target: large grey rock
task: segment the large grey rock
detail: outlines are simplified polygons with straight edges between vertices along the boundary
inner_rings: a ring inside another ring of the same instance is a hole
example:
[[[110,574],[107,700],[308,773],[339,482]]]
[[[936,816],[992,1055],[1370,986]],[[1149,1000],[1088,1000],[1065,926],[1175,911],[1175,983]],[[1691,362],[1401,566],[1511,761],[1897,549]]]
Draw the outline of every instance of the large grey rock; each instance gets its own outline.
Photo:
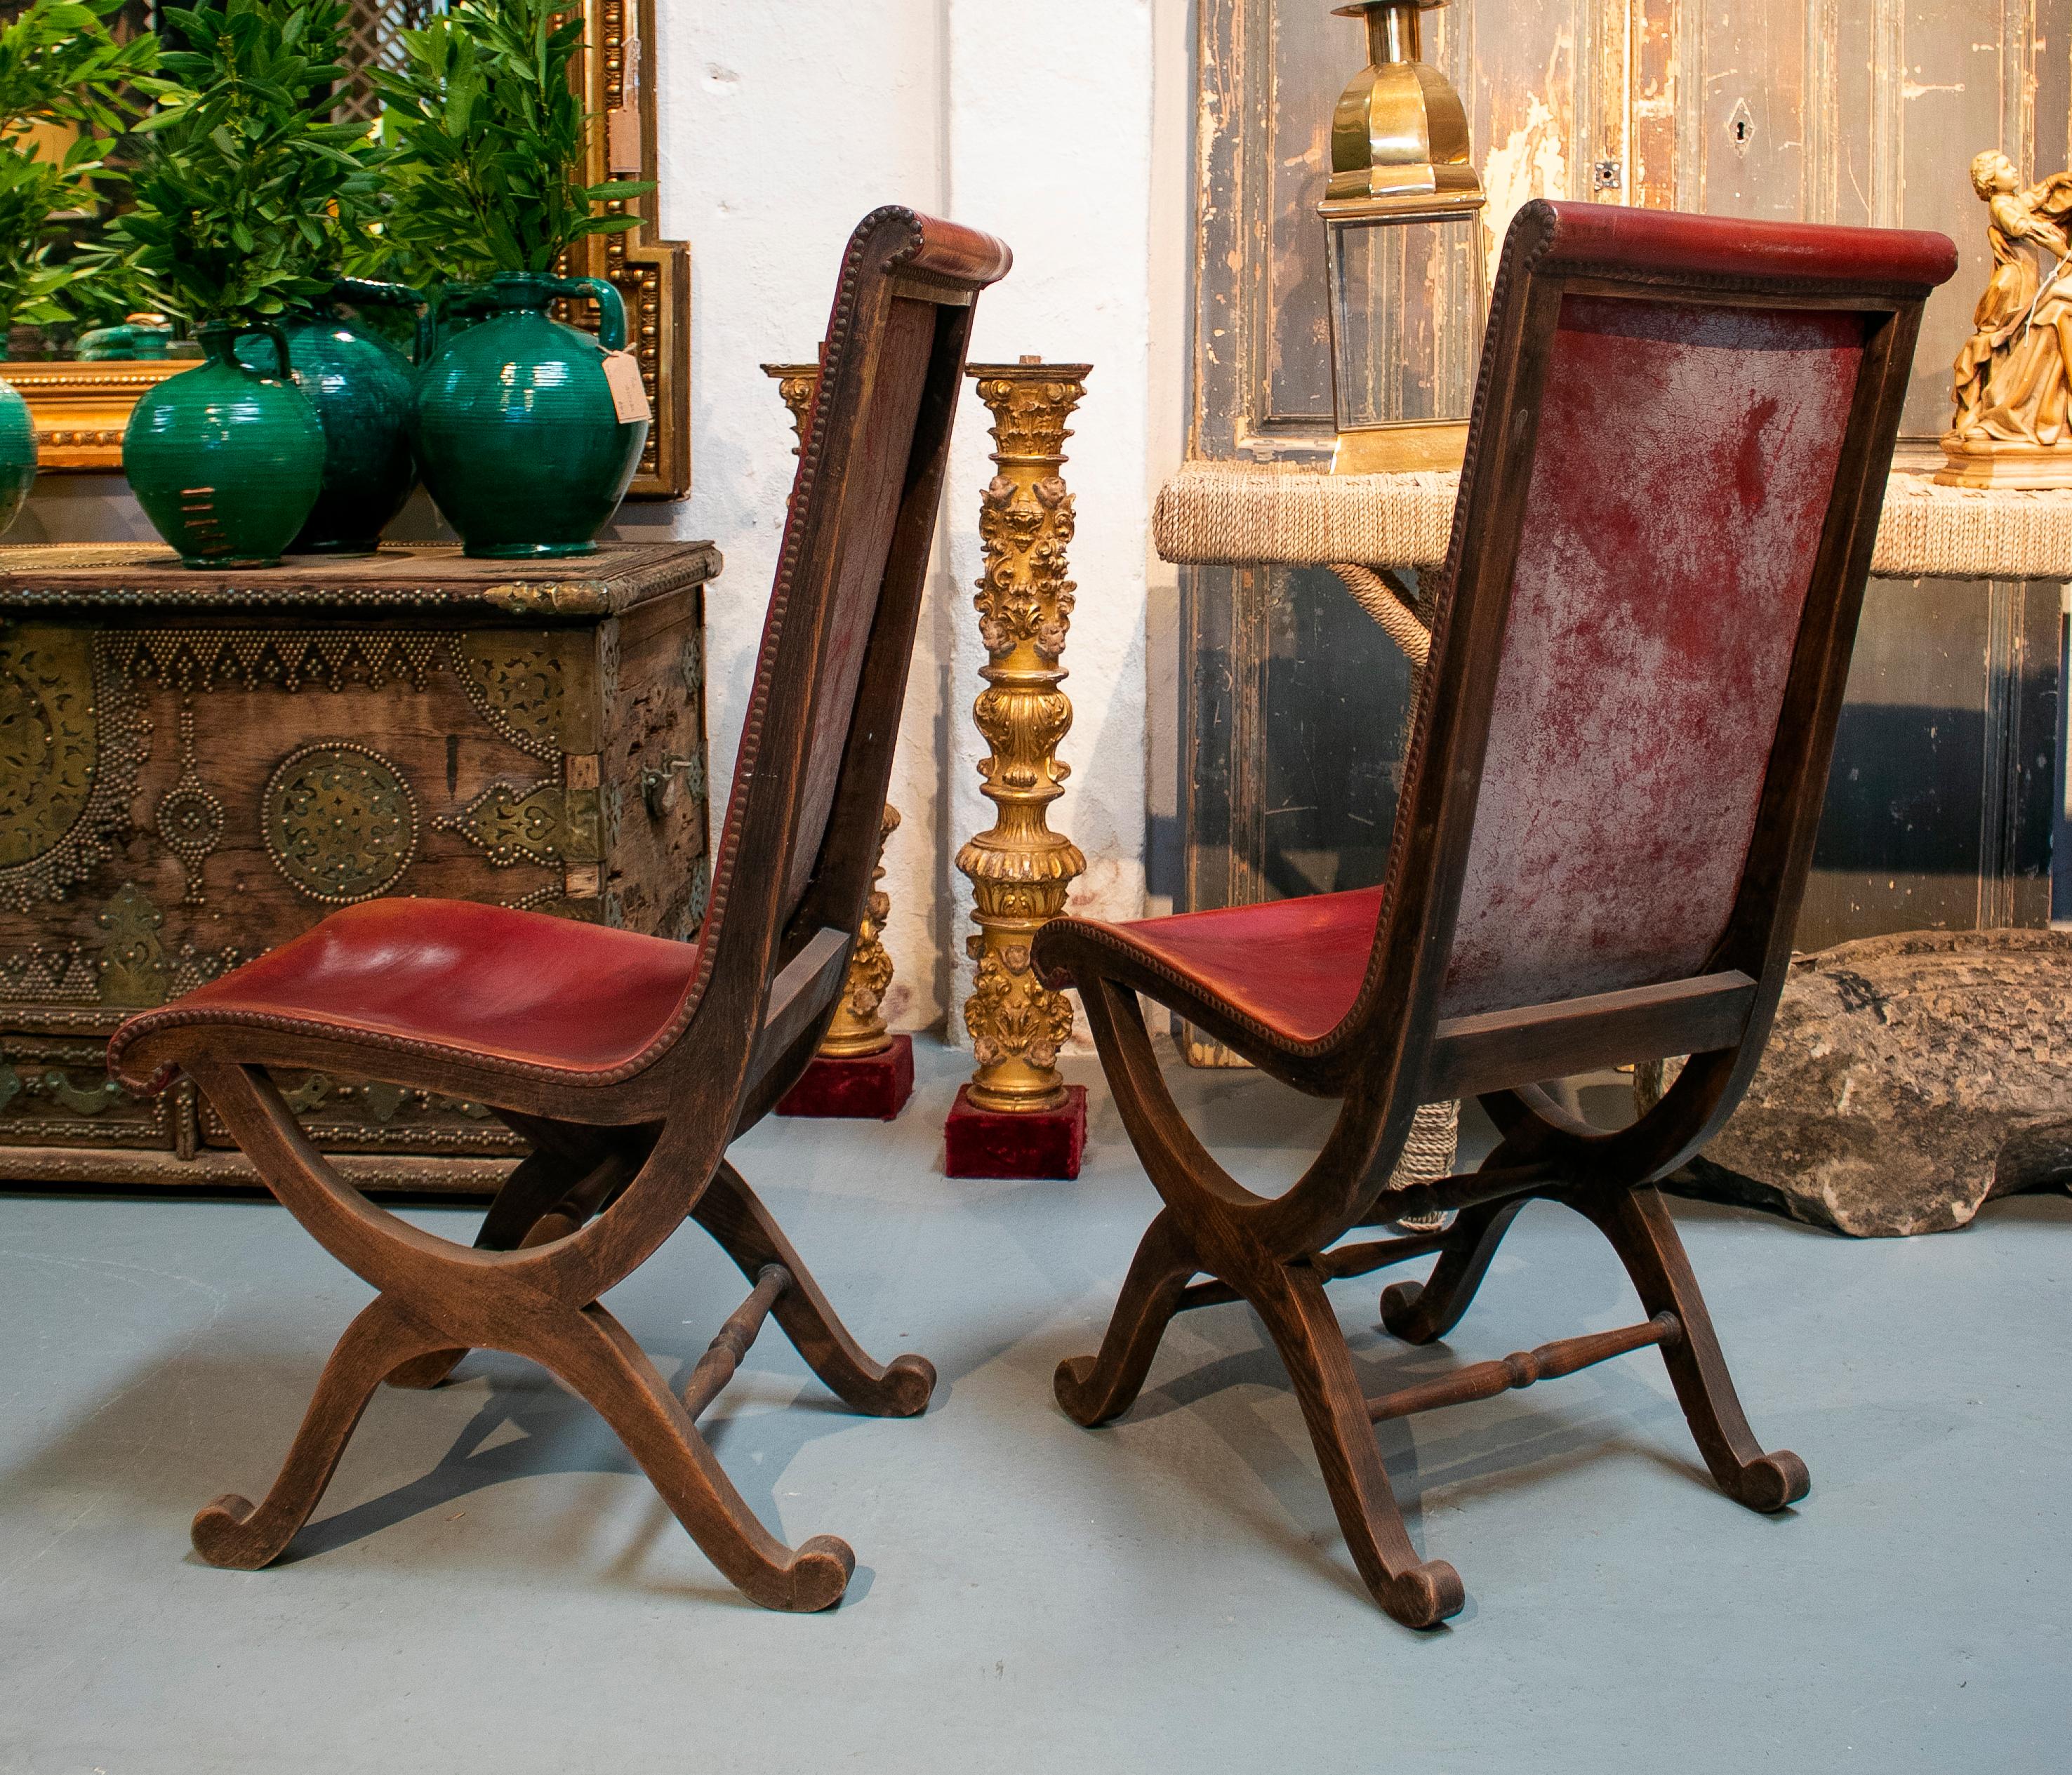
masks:
[[[1897,1236],[1962,1227],[1992,1195],[2072,1181],[2072,934],[2028,931],[1906,934],[1856,941],[1794,961],[1773,1033],[1752,1089],[1725,1128],[1673,1186],[1708,1197],[1753,1203],[1858,1237]]]

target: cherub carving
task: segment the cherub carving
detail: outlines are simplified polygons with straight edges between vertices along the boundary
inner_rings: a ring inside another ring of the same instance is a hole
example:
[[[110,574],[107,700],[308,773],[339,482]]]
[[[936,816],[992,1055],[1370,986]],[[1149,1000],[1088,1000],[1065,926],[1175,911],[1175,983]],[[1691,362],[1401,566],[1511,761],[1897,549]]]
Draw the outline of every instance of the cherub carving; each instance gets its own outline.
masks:
[[[1943,442],[1948,461],[1938,479],[1961,485],[2072,486],[2072,241],[2066,228],[2072,214],[2072,172],[2062,173],[2024,189],[2014,164],[2002,153],[1991,150],[1975,158],[1970,171],[1974,189],[1989,212],[1988,240],[1995,269],[1974,313],[1974,331],[1955,363],[1955,417]]]

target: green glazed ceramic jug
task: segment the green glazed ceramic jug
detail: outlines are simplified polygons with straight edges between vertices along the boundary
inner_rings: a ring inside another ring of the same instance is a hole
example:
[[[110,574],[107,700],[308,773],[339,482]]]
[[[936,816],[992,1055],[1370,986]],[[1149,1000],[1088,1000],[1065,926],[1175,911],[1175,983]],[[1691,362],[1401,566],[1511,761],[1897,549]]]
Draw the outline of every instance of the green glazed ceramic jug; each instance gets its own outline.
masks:
[[[419,370],[414,438],[425,484],[471,557],[532,558],[586,554],[618,507],[645,446],[648,421],[619,421],[605,368],[606,354],[625,348],[625,309],[616,288],[603,280],[506,273],[479,285],[455,286],[445,293],[441,316],[484,315],[446,339]],[[596,337],[552,319],[545,310],[556,298],[591,296],[600,306],[601,332]]]
[[[0,533],[4,533],[18,517],[34,482],[37,470],[38,454],[33,418],[24,397],[10,383],[0,379]]]
[[[154,386],[136,404],[125,432],[122,462],[133,491],[155,528],[191,568],[273,566],[304,524],[318,497],[324,471],[325,436],[312,408],[292,381],[288,343],[278,327],[268,323],[212,323],[199,329],[205,361]],[[275,374],[263,374],[237,361],[236,341],[254,332],[265,335],[275,346]]]
[[[161,317],[134,314],[123,323],[92,329],[79,335],[75,352],[80,361],[125,360],[165,361],[173,339],[173,327]]]
[[[422,310],[424,296],[406,286],[341,278],[320,304],[291,314],[282,322],[295,382],[314,411],[327,442],[323,482],[314,507],[290,549],[290,553],[364,556],[376,551],[382,530],[396,517],[417,480],[411,439],[414,375],[409,357],[394,344],[361,325],[352,310],[368,303]],[[239,360],[256,370],[265,367],[265,340],[249,336],[239,348]]]

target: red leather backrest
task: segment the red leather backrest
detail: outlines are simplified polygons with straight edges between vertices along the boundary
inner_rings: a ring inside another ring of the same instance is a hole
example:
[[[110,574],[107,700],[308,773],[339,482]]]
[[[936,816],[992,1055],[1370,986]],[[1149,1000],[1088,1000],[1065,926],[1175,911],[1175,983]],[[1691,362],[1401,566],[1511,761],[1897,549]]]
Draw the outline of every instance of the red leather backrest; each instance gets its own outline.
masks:
[[[974,300],[1012,264],[1005,244],[977,232],[890,207],[867,216],[851,236],[828,324],[821,377],[805,435],[740,744],[705,931],[709,966],[722,926],[742,939],[737,952],[781,968],[785,955],[768,940],[787,932],[825,864],[817,921],[851,929],[863,899],[906,679]],[[753,919],[737,916],[744,902],[757,907]]]
[[[834,570],[821,678],[782,903],[786,918],[796,909],[817,861],[856,706],[857,692],[906,479],[917,417],[935,343],[935,309],[922,302],[899,301],[877,343],[876,360],[845,462],[824,464],[823,472],[839,478],[829,491],[842,544]]]
[[[1564,295],[1540,407],[1538,434],[1481,789],[1441,1010],[1452,1017],[1686,978],[1702,970],[1735,902],[1854,396],[1868,324],[1860,312],[1573,294]]]

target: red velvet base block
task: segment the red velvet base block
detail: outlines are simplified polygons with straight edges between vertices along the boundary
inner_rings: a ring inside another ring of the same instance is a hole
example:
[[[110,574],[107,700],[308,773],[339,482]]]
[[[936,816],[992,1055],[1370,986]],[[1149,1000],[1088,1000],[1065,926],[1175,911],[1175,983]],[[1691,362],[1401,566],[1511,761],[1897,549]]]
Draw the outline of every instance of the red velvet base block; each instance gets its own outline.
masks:
[[[947,1176],[957,1178],[1075,1179],[1079,1173],[1087,1139],[1087,1093],[1084,1087],[1069,1086],[1066,1104],[1052,1111],[1013,1113],[985,1111],[971,1104],[968,1087],[960,1089],[945,1126]]]
[[[815,1058],[797,1084],[780,1099],[775,1113],[787,1117],[894,1120],[913,1092],[915,1075],[911,1036],[896,1033],[889,1047],[874,1054],[851,1058]]]

